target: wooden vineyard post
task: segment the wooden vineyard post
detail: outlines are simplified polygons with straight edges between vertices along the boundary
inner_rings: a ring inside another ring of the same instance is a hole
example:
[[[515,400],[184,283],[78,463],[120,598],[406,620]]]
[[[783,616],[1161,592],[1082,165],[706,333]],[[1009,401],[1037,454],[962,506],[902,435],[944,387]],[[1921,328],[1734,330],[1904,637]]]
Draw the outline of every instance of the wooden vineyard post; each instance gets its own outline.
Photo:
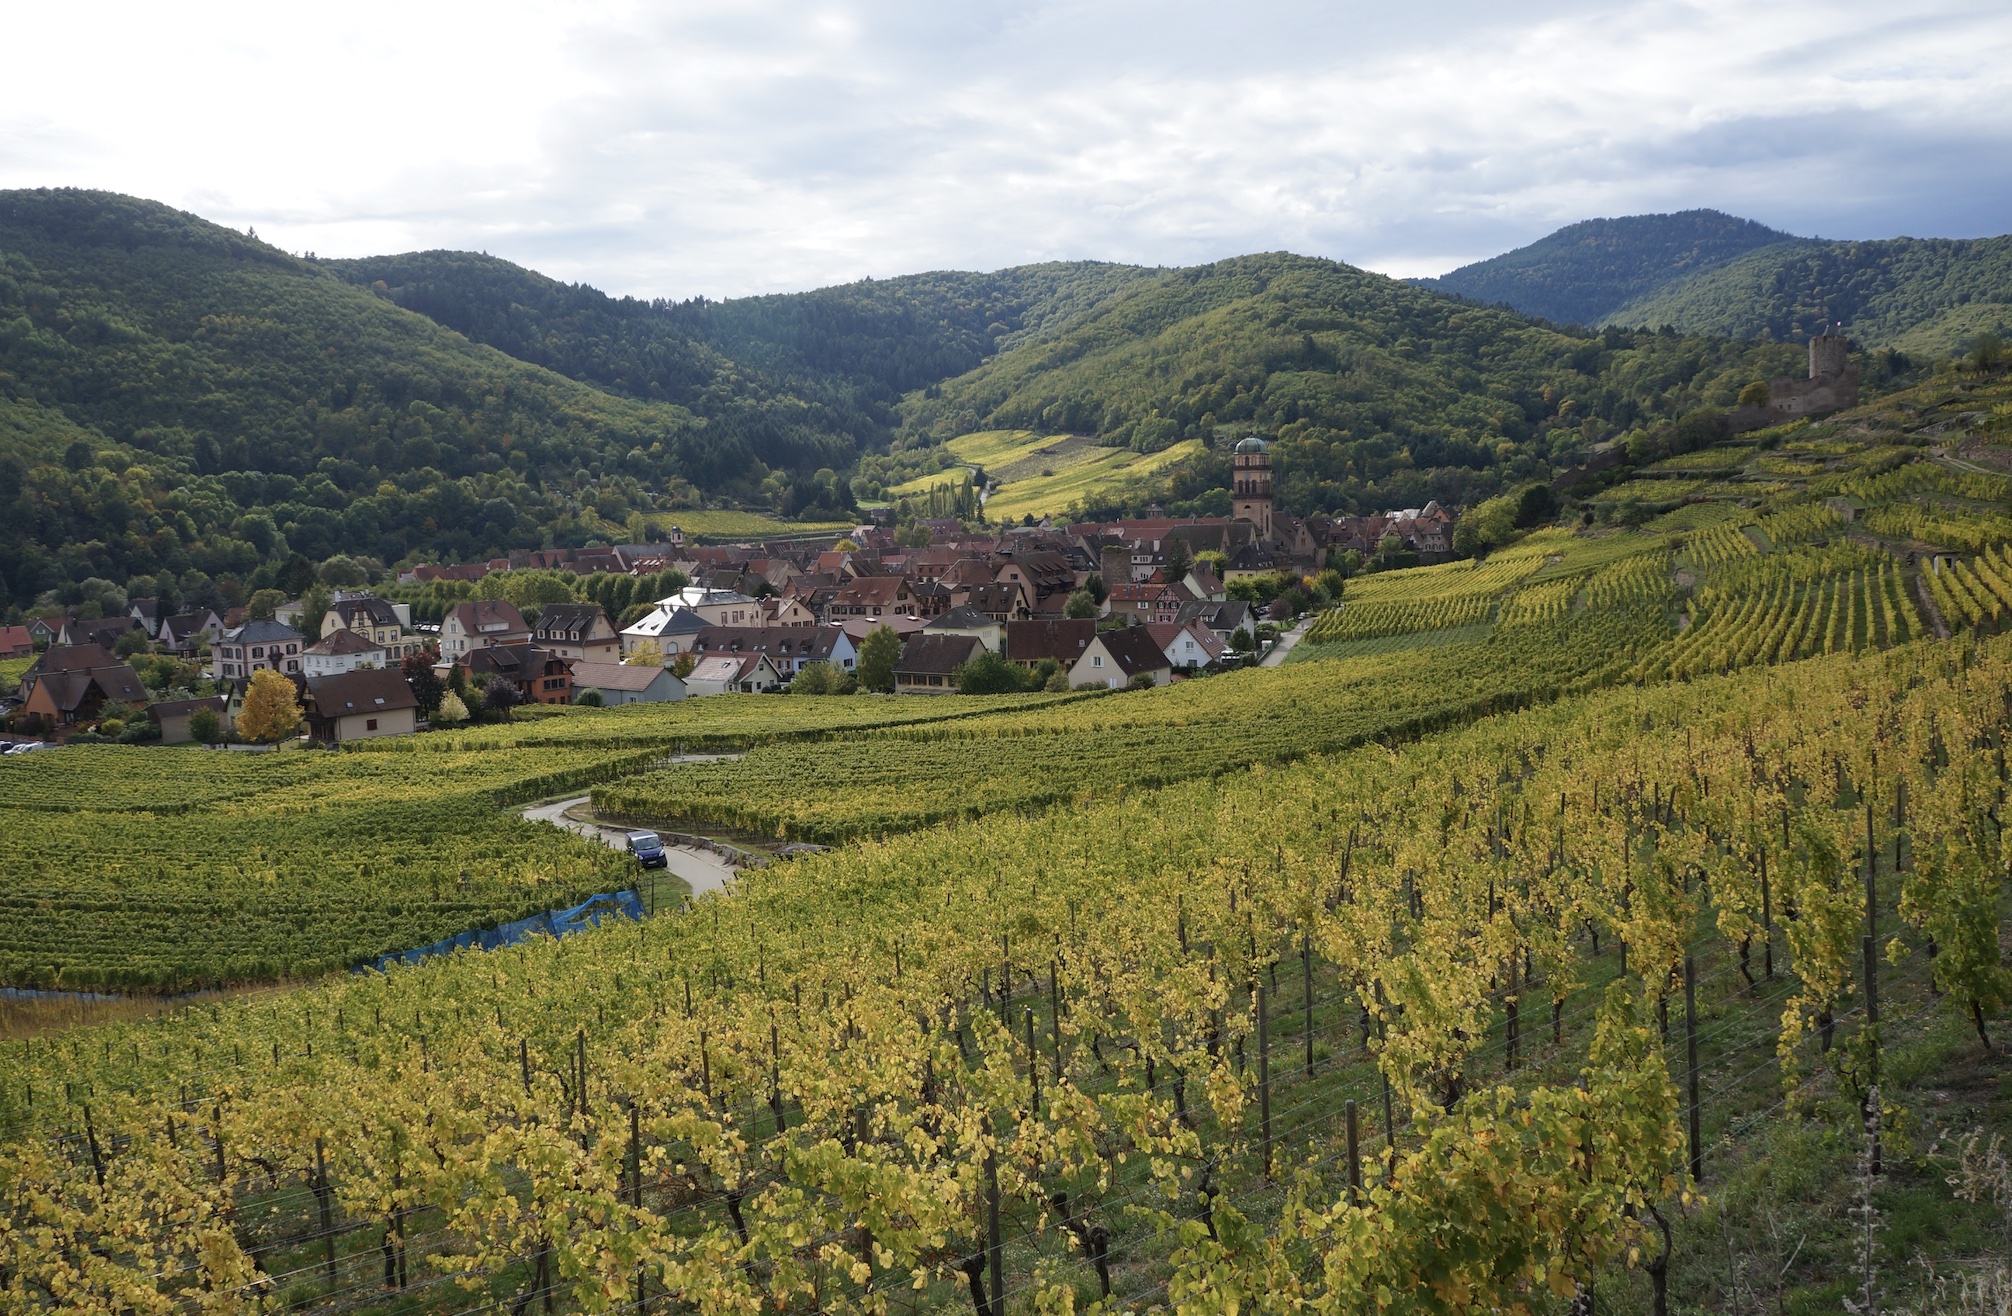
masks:
[[[1061,1029],[1062,1008],[1059,993],[1059,969],[1057,963],[1051,959],[1050,991],[1051,1001],[1051,1027],[1053,1050],[1053,1081],[1059,1088],[1064,1076]]]
[[[89,1154],[98,1191],[102,1199],[105,1188],[105,1171],[99,1142],[96,1136],[90,1104],[86,1103],[82,1107]]]
[[[1518,1058],[1519,1024],[1517,985],[1517,963],[1513,953],[1508,961],[1508,991],[1505,997],[1505,1013],[1506,1069],[1512,1074],[1516,1068]]]
[[[1030,1007],[1024,1010],[1025,1040],[1027,1053],[1028,1075],[1030,1083],[1030,1113],[1038,1116],[1040,1101],[1040,1058],[1036,1047],[1034,1010]]]
[[[629,1102],[629,1143],[627,1159],[630,1205],[639,1213],[642,1207],[642,1172],[640,1150],[640,1127],[639,1104],[632,1098]],[[634,1278],[636,1310],[643,1311],[645,1304],[645,1276],[643,1267],[638,1265]]]
[[[1866,827],[1865,906],[1866,930],[1862,940],[1864,986],[1866,999],[1866,1026],[1870,1043],[1868,1058],[1869,1071],[1868,1092],[1864,1114],[1870,1139],[1870,1169],[1873,1174],[1881,1174],[1881,1151],[1876,1113],[1872,1108],[1879,1079],[1879,1021],[1877,979],[1877,940],[1876,850],[1875,845],[1873,807],[1869,800],[1866,806]]]
[[[1684,986],[1685,998],[1689,1149],[1690,1171],[1694,1181],[1702,1182],[1701,1123],[1694,960],[1688,953],[1684,960]]]
[[[336,1284],[336,1247],[331,1208],[331,1196],[327,1172],[324,1139],[318,1135],[315,1140],[316,1172],[315,1187],[324,1254],[323,1265],[327,1287],[332,1292]]]
[[[1273,1149],[1270,1083],[1268,1014],[1265,984],[1261,975],[1256,982],[1255,997],[1257,1021],[1259,1060],[1259,1095],[1262,1153],[1265,1178],[1269,1179],[1273,1172]]]
[[[779,1135],[785,1131],[785,1116],[779,1082],[779,1039],[777,1025],[772,1019],[770,1027],[771,1059],[770,1088],[770,1104],[775,1123],[775,1131]]]
[[[1771,894],[1765,845],[1759,850],[1759,862],[1764,938],[1764,977],[1771,982],[1774,977],[1774,966],[1771,911]]]
[[[1902,862],[1902,830],[1905,825],[1906,803],[1906,778],[1902,776],[1897,779],[1894,816],[1894,870],[1897,874],[1903,871]]]
[[[1869,801],[1866,806],[1866,861],[1864,877],[1865,891],[1866,936],[1877,937],[1876,865],[1877,853],[1875,845],[1873,806]]]
[[[1345,1132],[1349,1201],[1352,1206],[1358,1204],[1361,1184],[1358,1131],[1358,1108],[1355,1099],[1349,1099],[1345,1105]]]
[[[991,1316],[1006,1316],[1003,1289],[1003,1252],[1000,1215],[996,1152],[988,1138],[984,1169],[986,1220],[986,1248],[989,1283]]]
[[[1305,1063],[1305,1072],[1309,1077],[1313,1073],[1315,1061],[1314,1050],[1314,999],[1309,928],[1303,935],[1302,955],[1305,1037],[1304,1041]]]
[[[1387,1073],[1381,1075],[1385,1144],[1387,1151],[1387,1160],[1386,1183],[1395,1173],[1395,1152],[1393,1106],[1392,1092]]]
[[[1869,1073],[1868,1092],[1863,1113],[1870,1138],[1870,1171],[1876,1175],[1881,1173],[1881,1145],[1879,1135],[1879,1113],[1874,1107],[1879,1079],[1879,1019],[1877,985],[1877,947],[1875,937],[1869,934],[1863,937],[1863,951],[1866,1003],[1866,1025],[1870,1040],[1868,1059]]]

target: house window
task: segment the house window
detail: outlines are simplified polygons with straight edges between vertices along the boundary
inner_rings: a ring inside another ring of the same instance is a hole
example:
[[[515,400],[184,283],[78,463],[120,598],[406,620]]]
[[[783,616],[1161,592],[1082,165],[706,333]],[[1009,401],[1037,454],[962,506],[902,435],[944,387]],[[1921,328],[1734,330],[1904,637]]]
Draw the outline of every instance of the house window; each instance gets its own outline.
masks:
[[[1092,660],[1093,668],[1101,668],[1103,665],[1103,657],[1100,655],[1093,655]]]
[[[250,655],[252,659],[257,659],[264,656],[264,648],[262,646],[252,648]]]
[[[366,731],[376,731],[378,728],[378,719],[374,718],[370,718],[366,720]]]

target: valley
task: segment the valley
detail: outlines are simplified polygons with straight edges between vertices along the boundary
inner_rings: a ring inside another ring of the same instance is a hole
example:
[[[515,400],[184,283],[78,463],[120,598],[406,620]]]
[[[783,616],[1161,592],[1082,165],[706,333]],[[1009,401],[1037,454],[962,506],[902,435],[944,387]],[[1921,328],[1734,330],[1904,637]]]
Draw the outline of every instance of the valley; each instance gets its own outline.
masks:
[[[2012,731],[2012,376],[1995,352],[1994,241],[1837,253],[1712,211],[1596,222],[1424,286],[1276,252],[1172,270],[1082,262],[908,277],[727,302],[622,299],[468,252],[313,261],[130,197],[0,193],[0,629],[11,718],[54,744],[0,758],[0,987],[31,994],[0,1026],[0,1313],[917,1312],[1820,1312],[1872,1291],[1894,1312],[2003,1283],[2012,1218],[1995,1131],[2007,1126],[2005,744]],[[1791,251],[1863,293],[1850,405],[1752,419],[1816,358],[1796,335],[1835,306],[1774,277]],[[88,706],[71,688],[124,668],[145,692]],[[661,876],[625,848],[632,828],[683,846]]]

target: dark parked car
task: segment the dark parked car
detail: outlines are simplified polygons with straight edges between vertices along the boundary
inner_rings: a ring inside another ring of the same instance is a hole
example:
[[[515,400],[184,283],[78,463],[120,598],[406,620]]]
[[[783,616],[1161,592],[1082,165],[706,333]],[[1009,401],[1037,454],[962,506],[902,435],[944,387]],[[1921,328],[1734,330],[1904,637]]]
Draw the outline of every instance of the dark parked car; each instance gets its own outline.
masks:
[[[667,859],[661,839],[654,832],[640,831],[628,834],[628,848],[644,868],[667,867]]]

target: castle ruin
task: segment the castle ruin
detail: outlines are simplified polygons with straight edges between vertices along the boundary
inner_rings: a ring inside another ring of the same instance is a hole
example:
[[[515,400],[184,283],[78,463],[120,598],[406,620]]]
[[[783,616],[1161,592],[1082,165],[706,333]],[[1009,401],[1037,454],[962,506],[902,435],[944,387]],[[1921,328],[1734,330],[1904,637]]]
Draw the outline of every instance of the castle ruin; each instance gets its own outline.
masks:
[[[1809,339],[1809,369],[1807,377],[1779,376],[1768,381],[1769,400],[1765,407],[1743,405],[1728,415],[1728,429],[1736,433],[1782,424],[1800,418],[1822,415],[1854,406],[1858,400],[1860,374],[1857,366],[1850,361],[1847,337],[1840,334],[1822,334]]]

